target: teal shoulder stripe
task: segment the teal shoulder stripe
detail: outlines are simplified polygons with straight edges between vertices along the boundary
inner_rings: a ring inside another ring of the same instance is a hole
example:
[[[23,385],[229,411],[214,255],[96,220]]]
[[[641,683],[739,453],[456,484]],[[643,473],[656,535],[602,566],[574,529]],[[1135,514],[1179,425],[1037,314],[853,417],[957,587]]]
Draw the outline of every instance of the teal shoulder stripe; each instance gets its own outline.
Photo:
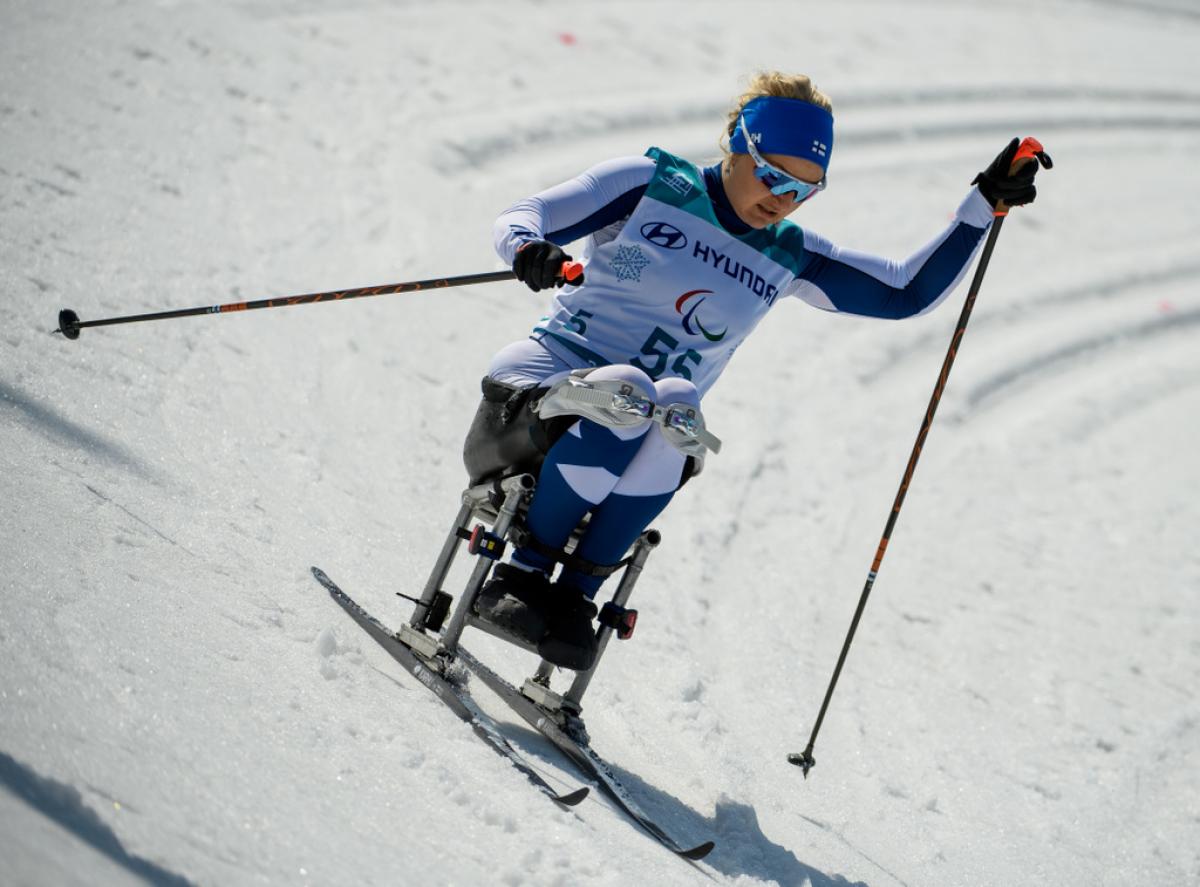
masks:
[[[701,173],[693,164],[658,147],[651,147],[645,155],[656,161],[656,170],[647,187],[646,196],[685,211],[724,231],[717,219]],[[804,246],[802,229],[786,219],[768,228],[753,230],[744,235],[730,235],[761,253],[793,274],[798,276],[809,263]]]
[[[766,229],[755,230],[739,239],[756,249],[778,264],[787,269],[794,275],[798,276],[808,264],[809,259],[805,248],[802,228],[789,221],[784,220]]]
[[[658,201],[678,208],[714,225],[718,224],[700,171],[692,163],[653,146],[645,154],[657,163],[655,173],[648,184],[645,196]]]
[[[608,359],[570,339],[550,331],[540,326],[534,326],[533,333],[539,333],[550,338],[590,364],[594,367],[607,366],[611,363]]]

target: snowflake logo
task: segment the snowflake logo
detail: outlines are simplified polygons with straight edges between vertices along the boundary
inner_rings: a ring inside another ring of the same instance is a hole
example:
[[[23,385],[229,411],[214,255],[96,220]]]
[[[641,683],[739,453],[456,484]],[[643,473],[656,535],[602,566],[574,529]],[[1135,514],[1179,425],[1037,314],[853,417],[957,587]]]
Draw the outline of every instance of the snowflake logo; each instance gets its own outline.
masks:
[[[612,261],[611,266],[615,272],[618,280],[640,281],[641,272],[650,264],[650,260],[646,257],[637,245],[631,246],[619,246],[616,254]]]

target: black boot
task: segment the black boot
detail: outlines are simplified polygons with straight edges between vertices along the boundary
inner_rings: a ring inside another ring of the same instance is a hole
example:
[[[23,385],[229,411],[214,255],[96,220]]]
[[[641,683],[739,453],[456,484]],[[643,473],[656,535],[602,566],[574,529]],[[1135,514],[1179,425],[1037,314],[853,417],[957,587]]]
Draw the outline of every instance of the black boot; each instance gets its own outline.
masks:
[[[597,607],[575,587],[558,584],[548,590],[547,626],[545,635],[538,646],[538,652],[546,660],[554,665],[579,671],[586,671],[593,665],[598,651],[596,628],[593,622],[597,614]]]
[[[492,577],[482,588],[476,598],[474,606],[480,618],[510,634],[534,644],[539,643],[547,631],[546,611],[550,590],[549,579],[544,572],[523,570],[510,564],[497,564]]]

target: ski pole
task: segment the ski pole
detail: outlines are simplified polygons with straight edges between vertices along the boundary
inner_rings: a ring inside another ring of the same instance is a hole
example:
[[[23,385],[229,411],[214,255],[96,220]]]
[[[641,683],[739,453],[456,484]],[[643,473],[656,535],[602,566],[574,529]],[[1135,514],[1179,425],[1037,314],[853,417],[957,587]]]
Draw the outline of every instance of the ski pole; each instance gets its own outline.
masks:
[[[941,398],[1002,225],[1010,208],[1001,201],[994,208],[994,221],[981,254],[980,260],[942,366],[877,550],[807,746],[803,752],[789,754],[786,760],[802,769],[805,779],[816,762],[813,756],[814,746],[881,564]],[[1026,162],[1037,162],[1046,155],[1042,146],[1035,138],[1026,138],[1021,143],[1010,167],[1010,175]]]
[[[516,275],[510,270],[475,274],[308,294],[287,296],[248,302],[239,302],[93,320],[81,321],[74,310],[62,309],[58,316],[59,328],[51,332],[60,333],[70,340],[78,339],[83,328],[187,317],[206,314],[220,314],[259,309],[284,307],[328,301],[335,301],[399,293],[497,282],[514,279]],[[562,275],[568,283],[579,283],[583,272],[583,264],[576,262],[563,262]]]

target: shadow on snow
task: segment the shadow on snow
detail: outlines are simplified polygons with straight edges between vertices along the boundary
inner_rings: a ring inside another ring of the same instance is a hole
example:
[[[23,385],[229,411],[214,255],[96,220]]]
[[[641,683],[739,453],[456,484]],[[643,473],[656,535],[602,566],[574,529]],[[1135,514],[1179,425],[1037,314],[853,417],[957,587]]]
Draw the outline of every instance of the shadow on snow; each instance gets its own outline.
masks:
[[[830,875],[804,863],[790,850],[767,837],[760,828],[755,810],[750,806],[725,799],[717,803],[713,818],[705,817],[675,797],[609,761],[612,771],[651,818],[682,844],[689,845],[708,839],[716,841],[716,847],[703,863],[730,877],[746,875],[762,880],[776,882],[782,887],[801,887],[807,883],[814,887],[868,887],[864,882],[853,882],[839,875]],[[522,725],[509,722],[500,724],[502,732],[527,755],[570,770],[575,769],[542,735]],[[608,799],[597,790],[590,796],[608,805]],[[641,831],[631,821],[630,828]]]
[[[18,389],[0,380],[0,407],[11,406],[23,413],[31,427],[56,443],[83,450],[89,454],[147,477],[151,477],[151,472],[139,459],[119,444],[112,442],[66,418],[48,406],[37,402]]]
[[[30,768],[0,751],[0,783],[30,806],[116,863],[149,883],[169,887],[191,887],[190,881],[152,862],[129,853],[116,835],[84,801],[79,791],[71,786],[40,775]]]

